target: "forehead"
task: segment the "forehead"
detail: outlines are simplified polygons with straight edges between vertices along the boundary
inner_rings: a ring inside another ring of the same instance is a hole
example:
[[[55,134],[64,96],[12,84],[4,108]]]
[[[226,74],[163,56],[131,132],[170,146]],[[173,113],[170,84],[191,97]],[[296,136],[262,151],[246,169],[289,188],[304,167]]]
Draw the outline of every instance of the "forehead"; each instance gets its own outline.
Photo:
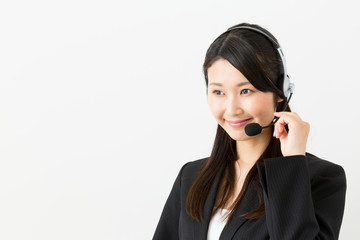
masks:
[[[215,61],[207,70],[209,85],[237,85],[242,84],[240,85],[250,84],[250,83],[243,74],[230,63],[226,60],[224,59],[220,59],[216,61]]]

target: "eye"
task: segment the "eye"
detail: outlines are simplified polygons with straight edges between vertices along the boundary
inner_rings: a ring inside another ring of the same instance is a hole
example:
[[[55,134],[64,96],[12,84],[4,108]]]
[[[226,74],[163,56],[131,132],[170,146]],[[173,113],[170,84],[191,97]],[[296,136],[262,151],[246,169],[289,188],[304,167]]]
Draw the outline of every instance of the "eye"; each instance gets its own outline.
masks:
[[[213,92],[215,95],[219,95],[220,96],[225,94],[223,92],[218,90],[214,90]]]
[[[240,94],[243,95],[244,94],[248,94],[252,92],[252,90],[248,89],[244,89],[240,91]]]

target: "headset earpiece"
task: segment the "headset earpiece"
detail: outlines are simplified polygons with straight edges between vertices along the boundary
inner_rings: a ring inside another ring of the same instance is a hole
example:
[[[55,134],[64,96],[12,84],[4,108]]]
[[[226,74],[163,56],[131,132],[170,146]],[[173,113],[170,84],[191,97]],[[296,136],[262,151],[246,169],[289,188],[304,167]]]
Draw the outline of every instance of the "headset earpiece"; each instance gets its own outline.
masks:
[[[289,98],[290,94],[294,92],[295,85],[292,83],[291,83],[289,78],[287,74],[284,78],[283,87],[283,91],[285,98]]]

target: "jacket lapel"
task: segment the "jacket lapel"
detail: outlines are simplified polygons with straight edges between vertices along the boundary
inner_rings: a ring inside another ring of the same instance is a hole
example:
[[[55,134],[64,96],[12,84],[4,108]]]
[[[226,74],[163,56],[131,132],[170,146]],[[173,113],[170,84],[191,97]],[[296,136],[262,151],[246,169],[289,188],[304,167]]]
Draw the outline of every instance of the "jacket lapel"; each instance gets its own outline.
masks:
[[[258,206],[258,198],[255,185],[251,184],[249,188],[246,192],[244,197],[241,202],[236,214],[228,224],[223,230],[220,236],[220,240],[224,240],[233,239],[234,236],[240,227],[248,221],[248,220],[239,216],[241,215],[257,208]]]
[[[203,217],[204,215],[204,222],[197,223],[194,227],[194,239],[197,240],[205,240],[207,239],[207,235],[209,223],[211,219],[212,214],[214,205],[215,204],[216,196],[218,188],[222,174],[223,170],[220,174],[218,174],[210,190],[204,206]]]

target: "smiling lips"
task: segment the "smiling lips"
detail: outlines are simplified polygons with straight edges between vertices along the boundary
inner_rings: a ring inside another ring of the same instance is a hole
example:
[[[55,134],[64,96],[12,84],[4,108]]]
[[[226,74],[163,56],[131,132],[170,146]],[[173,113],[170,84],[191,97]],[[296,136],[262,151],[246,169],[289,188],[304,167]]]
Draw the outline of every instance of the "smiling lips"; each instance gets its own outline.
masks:
[[[235,127],[240,127],[246,124],[247,124],[247,123],[250,119],[249,117],[249,119],[237,121],[230,121],[226,120],[226,121],[230,126]]]

